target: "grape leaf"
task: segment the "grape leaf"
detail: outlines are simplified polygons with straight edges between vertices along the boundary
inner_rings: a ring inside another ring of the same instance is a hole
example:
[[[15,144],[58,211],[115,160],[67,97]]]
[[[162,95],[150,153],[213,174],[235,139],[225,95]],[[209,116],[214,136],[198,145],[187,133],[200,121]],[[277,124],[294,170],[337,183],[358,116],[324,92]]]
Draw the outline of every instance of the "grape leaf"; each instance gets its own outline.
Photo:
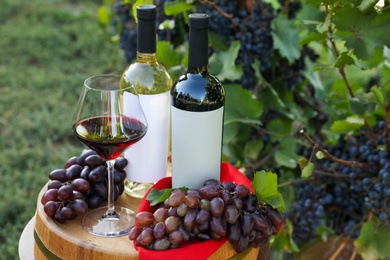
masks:
[[[353,130],[359,129],[363,124],[364,126],[364,121],[362,118],[356,117],[348,117],[347,119],[343,120],[339,120],[334,122],[331,127],[331,130],[336,133],[340,133],[347,132]]]
[[[178,14],[184,13],[195,8],[195,6],[187,3],[183,1],[167,1],[165,4],[164,8],[165,14],[166,16],[170,16]]]
[[[292,238],[293,229],[293,225],[289,219],[286,219],[285,224],[285,225],[280,231],[276,237],[270,239],[274,239],[270,242],[272,243],[272,248],[278,250],[290,252],[290,253],[295,252],[299,252],[299,248]]]
[[[334,16],[333,21],[337,30],[337,35],[346,41],[345,45],[349,49],[353,49],[358,59],[367,60],[373,56],[376,48],[382,49],[385,46],[390,46],[390,39],[385,32],[390,30],[390,23],[388,22],[390,18],[390,13],[388,9],[380,14],[373,12],[366,14],[362,13],[355,5],[347,5],[342,8],[339,8]]]
[[[228,84],[230,85],[225,85],[226,97],[225,105],[224,124],[227,124],[235,122],[249,123],[256,124],[260,124],[259,118],[263,111],[263,107],[261,103],[253,96],[251,92],[242,88],[242,86],[235,84]]]
[[[311,176],[313,172],[314,168],[314,164],[311,162],[309,162],[303,169],[301,174],[302,178],[307,178]]]
[[[225,51],[221,51],[213,53],[209,60],[210,64],[210,72],[215,75],[216,75],[219,80],[226,80],[224,79],[235,80],[240,79],[242,75],[242,68],[236,65],[234,61],[235,61],[239,51],[240,45],[239,41],[233,41],[229,49]]]
[[[376,5],[379,0],[363,0],[359,6],[358,5],[358,9],[364,13],[368,13],[372,11],[373,11],[374,6]]]
[[[244,158],[251,160],[256,160],[259,155],[260,151],[263,147],[264,145],[262,140],[251,140],[245,144],[244,151]]]
[[[157,50],[156,55],[157,60],[167,68],[170,68],[176,65],[180,65],[180,55],[174,50],[173,46],[170,42],[164,41],[158,41],[156,46]]]
[[[271,32],[274,44],[275,49],[279,50],[281,56],[286,58],[291,63],[300,57],[300,51],[299,38],[298,33],[294,26],[293,22],[287,19],[286,15],[280,15],[273,19],[271,26],[272,30]]]
[[[99,8],[97,12],[97,19],[99,24],[104,25],[108,25],[110,22],[110,17],[109,12],[107,6],[104,5],[100,7]]]
[[[267,172],[263,170],[261,171],[255,172],[252,184],[252,186],[254,189],[256,197],[260,200],[270,205],[274,208],[278,210],[283,213],[285,212],[285,206],[284,202],[283,197],[277,188],[278,180],[277,174],[271,172]]]
[[[366,111],[366,109],[363,104],[361,100],[355,97],[352,98],[351,97],[349,101],[351,112],[357,115],[364,115]]]
[[[390,247],[387,245],[390,240],[390,231],[385,228],[378,228],[379,221],[373,217],[373,219],[363,224],[362,229],[361,227],[360,235],[357,240],[355,240],[354,244],[359,254],[365,259],[390,259]]]
[[[370,91],[375,95],[376,99],[379,104],[384,105],[384,101],[385,103],[384,98],[382,92],[381,93],[377,86],[375,86],[371,88]]]
[[[354,59],[347,53],[349,52],[344,52],[340,54],[340,55],[337,59],[334,65],[337,68],[344,67],[346,65],[350,65],[355,63]]]
[[[275,161],[280,165],[282,165],[289,168],[294,168],[297,166],[297,162],[299,158],[295,151],[296,144],[296,140],[293,138],[283,138],[280,142],[280,147],[275,153]]]

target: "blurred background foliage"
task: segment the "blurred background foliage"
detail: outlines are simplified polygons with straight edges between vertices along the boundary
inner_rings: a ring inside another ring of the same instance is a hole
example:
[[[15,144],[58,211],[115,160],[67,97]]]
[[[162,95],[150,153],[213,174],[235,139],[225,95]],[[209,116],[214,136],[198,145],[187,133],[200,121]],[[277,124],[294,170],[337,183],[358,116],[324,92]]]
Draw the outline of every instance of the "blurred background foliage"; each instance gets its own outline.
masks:
[[[70,130],[70,119],[83,80],[90,75],[106,72],[119,73],[135,58],[136,22],[133,15],[135,6],[144,3],[155,3],[158,7],[158,60],[167,67],[174,79],[185,71],[187,55],[187,15],[195,11],[208,13],[211,19],[210,34],[210,70],[223,81],[227,93],[223,151],[224,159],[242,169],[250,179],[255,171],[263,169],[277,173],[288,211],[286,223],[280,234],[273,242],[273,257],[290,259],[305,250],[300,234],[304,234],[304,242],[321,240],[332,241],[334,234],[347,239],[351,254],[358,252],[364,256],[374,253],[377,259],[390,257],[390,253],[383,243],[389,239],[389,196],[385,192],[388,168],[388,140],[388,128],[383,126],[390,123],[390,113],[386,111],[390,89],[390,44],[386,32],[390,31],[388,1],[308,0],[304,1],[252,0],[187,0],[122,0],[69,1],[45,0],[3,0],[0,12],[0,120],[1,127],[0,156],[0,259],[17,259],[17,243],[23,228],[34,214],[37,196],[51,170],[61,167],[69,157],[79,154],[84,147],[76,142]],[[354,168],[344,164],[341,168],[335,165],[333,160],[326,160],[327,150],[346,160],[360,160],[372,168],[355,173]],[[379,156],[384,160],[372,163],[373,158],[363,157],[364,151]],[[366,146],[358,155],[351,156],[350,149]],[[372,184],[363,188],[364,177],[369,178]],[[380,196],[373,200],[368,190],[373,190]],[[378,183],[382,185],[377,193],[372,187]],[[369,208],[367,201],[377,205],[376,209]],[[325,200],[327,194],[339,199]],[[308,166],[305,171],[306,176],[302,179],[301,170]],[[383,124],[379,130],[374,130],[377,124]],[[303,128],[308,138],[299,133]],[[333,224],[341,219],[339,227]],[[334,217],[334,212],[344,213]],[[311,138],[319,144],[310,143]],[[322,152],[317,146],[326,148]],[[297,207],[308,204],[307,208]]]

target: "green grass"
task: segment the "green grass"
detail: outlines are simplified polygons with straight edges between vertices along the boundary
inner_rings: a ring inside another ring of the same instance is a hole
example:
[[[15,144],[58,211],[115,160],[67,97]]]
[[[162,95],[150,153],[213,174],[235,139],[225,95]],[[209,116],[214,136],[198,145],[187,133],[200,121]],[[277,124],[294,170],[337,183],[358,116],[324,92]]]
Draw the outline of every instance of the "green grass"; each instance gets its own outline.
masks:
[[[84,147],[75,140],[71,131],[71,116],[85,77],[101,73],[121,73],[125,65],[123,55],[118,47],[109,43],[110,35],[99,27],[96,16],[96,12],[102,1],[87,1],[33,0],[29,1],[15,0],[4,0],[0,10],[0,156],[0,259],[18,259],[18,241],[24,227],[35,213],[38,193],[47,181],[51,170],[62,167],[68,158],[81,152]]]

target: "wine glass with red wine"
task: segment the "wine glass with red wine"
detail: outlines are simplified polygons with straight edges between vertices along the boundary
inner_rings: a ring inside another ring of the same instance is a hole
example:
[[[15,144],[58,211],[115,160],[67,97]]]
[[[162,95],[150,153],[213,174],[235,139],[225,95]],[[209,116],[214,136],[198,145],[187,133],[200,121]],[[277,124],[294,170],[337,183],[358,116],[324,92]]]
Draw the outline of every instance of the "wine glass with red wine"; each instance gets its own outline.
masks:
[[[129,147],[143,138],[147,130],[147,122],[144,114],[137,94],[133,85],[123,80],[123,76],[106,74],[94,76],[86,79],[74,114],[72,126],[73,132],[77,139],[90,148],[95,151],[106,160],[108,172],[108,202],[107,207],[102,207],[89,211],[84,217],[82,221],[83,227],[92,234],[105,237],[113,237],[126,235],[134,224],[134,217],[135,213],[131,210],[123,207],[114,206],[114,188],[113,168],[114,160],[122,154]]]

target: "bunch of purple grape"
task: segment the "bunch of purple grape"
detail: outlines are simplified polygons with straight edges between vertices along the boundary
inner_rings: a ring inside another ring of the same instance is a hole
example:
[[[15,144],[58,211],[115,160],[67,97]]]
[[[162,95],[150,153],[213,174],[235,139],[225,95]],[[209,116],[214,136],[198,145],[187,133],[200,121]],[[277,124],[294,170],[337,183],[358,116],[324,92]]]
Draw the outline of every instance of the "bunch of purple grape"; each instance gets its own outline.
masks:
[[[249,188],[243,184],[237,185],[233,182],[220,182],[216,180],[207,180],[200,189],[189,189],[185,192],[181,189],[174,189],[168,197],[155,212],[143,211],[136,214],[136,225],[130,230],[129,239],[135,241],[136,245],[152,250],[164,250],[178,247],[184,242],[197,239],[202,240],[214,239],[218,240],[226,236],[228,240],[233,246],[236,252],[240,253],[250,246],[257,247],[268,241],[271,235],[276,234],[283,220],[281,214],[274,208],[258,200],[256,196],[250,192]]]
[[[80,155],[69,158],[65,164],[63,169],[55,169],[49,175],[50,182],[47,185],[47,189],[41,198],[41,202],[44,207],[44,211],[47,215],[60,223],[64,223],[68,220],[71,220],[85,213],[90,209],[96,208],[103,202],[107,200],[108,189],[107,186],[107,168],[104,159],[93,150],[85,150]],[[124,181],[126,177],[126,173],[124,169],[127,165],[128,161],[124,158],[120,157],[115,160],[114,167],[114,199],[117,200],[124,190]]]

